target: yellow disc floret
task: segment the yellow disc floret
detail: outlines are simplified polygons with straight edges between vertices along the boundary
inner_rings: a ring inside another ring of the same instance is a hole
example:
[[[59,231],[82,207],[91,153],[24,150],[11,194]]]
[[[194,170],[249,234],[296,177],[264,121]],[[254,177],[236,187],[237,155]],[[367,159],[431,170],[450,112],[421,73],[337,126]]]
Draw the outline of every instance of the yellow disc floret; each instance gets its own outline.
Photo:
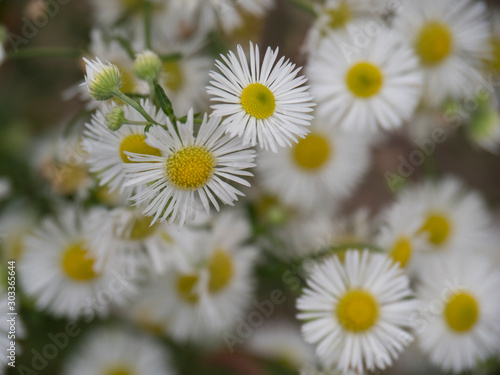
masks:
[[[88,251],[85,247],[83,241],[69,245],[65,250],[62,259],[62,267],[67,276],[77,281],[88,281],[95,278],[97,276],[94,270],[94,259],[88,255]]]
[[[327,10],[327,13],[330,19],[329,26],[330,28],[335,29],[343,28],[352,18],[352,14],[351,9],[347,3],[344,1],[339,4],[338,7],[331,9]]]
[[[406,237],[401,237],[395,242],[393,246],[390,250],[390,255],[395,262],[399,262],[400,266],[403,267],[406,265],[412,254],[413,246],[411,240]]]
[[[199,279],[197,275],[180,275],[177,280],[177,290],[181,298],[190,303],[195,303],[199,301],[199,297],[195,289]]]
[[[107,375],[134,375],[134,373],[124,368],[114,368],[109,370],[104,374]]]
[[[261,83],[252,83],[243,90],[241,97],[241,103],[243,108],[249,115],[259,119],[264,119],[268,118],[274,114],[276,107],[276,102],[275,97],[271,90]]]
[[[177,60],[173,60],[171,61],[167,61],[163,63],[163,68],[166,73],[165,84],[168,89],[177,93],[183,86],[185,78],[180,62]]]
[[[307,170],[315,170],[323,166],[328,159],[331,153],[331,148],[329,143],[323,136],[311,133],[303,139],[300,139],[293,149],[293,157],[298,166]]]
[[[479,307],[475,298],[469,294],[464,292],[458,292],[447,303],[445,310],[445,318],[447,323],[451,329],[457,332],[465,332],[470,330],[475,324],[479,316]]]
[[[161,156],[161,151],[151,146],[146,143],[146,136],[139,134],[132,134],[123,139],[120,146],[120,155],[124,163],[133,163],[128,157],[128,155],[124,153],[126,152],[156,156]]]
[[[141,240],[150,236],[155,232],[159,225],[158,221],[155,224],[151,225],[152,217],[141,216],[136,218],[135,218],[129,235],[130,239],[137,240]]]
[[[213,293],[217,292],[223,289],[228,286],[231,281],[233,277],[234,271],[233,261],[226,251],[219,249],[215,251],[208,265],[208,269],[210,273],[209,286],[209,291]]]
[[[355,332],[362,332],[368,330],[376,323],[379,316],[379,307],[378,303],[372,295],[366,291],[362,290],[351,290],[344,295],[339,302],[336,311],[337,318],[342,327],[348,331]]]
[[[446,216],[440,213],[430,213],[427,217],[426,221],[420,230],[420,233],[424,232],[428,233],[429,241],[435,245],[441,245],[448,239],[451,232],[451,224]]]
[[[434,65],[439,63],[449,56],[452,51],[453,45],[453,36],[449,27],[445,24],[438,21],[432,21],[424,25],[417,36],[415,48],[422,64],[427,65]]]
[[[213,154],[207,148],[200,146],[187,146],[173,153],[166,161],[166,173],[169,180],[175,187],[181,190],[196,190],[206,185],[213,175],[216,164],[216,160]]]
[[[373,96],[379,92],[383,83],[383,76],[381,70],[373,64],[369,62],[359,62],[350,68],[346,77],[347,86],[355,96],[366,98]]]

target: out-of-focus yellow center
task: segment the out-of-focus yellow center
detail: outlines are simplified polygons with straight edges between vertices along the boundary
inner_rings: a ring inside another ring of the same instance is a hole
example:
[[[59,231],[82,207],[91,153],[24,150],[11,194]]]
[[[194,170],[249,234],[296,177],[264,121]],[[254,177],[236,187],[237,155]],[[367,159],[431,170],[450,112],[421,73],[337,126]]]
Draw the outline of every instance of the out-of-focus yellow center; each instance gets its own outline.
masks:
[[[187,146],[177,151],[170,156],[166,163],[166,173],[169,180],[175,187],[181,190],[196,190],[206,185],[213,175],[216,164],[216,160],[212,153],[202,146]]]
[[[241,103],[243,108],[249,115],[259,119],[266,119],[273,115],[276,107],[276,102],[275,97],[271,90],[261,83],[252,83],[243,90],[241,97]]]
[[[450,55],[453,47],[453,35],[449,27],[445,24],[438,21],[431,21],[422,27],[417,37],[415,46],[417,54],[423,65],[435,65],[441,62]]]
[[[479,316],[479,307],[475,298],[469,294],[464,292],[459,292],[452,297],[447,304],[445,310],[445,319],[451,329],[457,332],[465,332],[470,330],[475,324]]]
[[[88,251],[85,247],[83,242],[77,242],[79,243],[72,244],[64,251],[62,259],[62,266],[65,273],[71,278],[78,281],[88,281],[95,278],[97,275],[94,270],[94,259],[88,255]]]
[[[133,163],[133,161],[129,160],[128,155],[124,153],[126,152],[156,156],[161,156],[161,151],[151,146],[146,143],[146,136],[139,134],[132,134],[123,139],[120,146],[120,155],[124,163]]]
[[[329,142],[321,135],[311,133],[303,139],[299,139],[298,143],[293,147],[293,158],[299,167],[309,170],[315,170],[323,166],[328,159],[331,153],[331,148]]]
[[[132,69],[126,67],[122,64],[118,63],[118,64],[114,63],[118,68],[121,74],[121,83],[120,90],[124,93],[132,93],[136,91],[135,78],[134,74]],[[120,99],[116,98],[113,99],[119,104],[123,104],[123,103]]]
[[[124,368],[115,368],[117,369],[112,369],[107,371],[105,374],[106,375],[134,375],[134,373]]]
[[[346,77],[347,86],[354,95],[359,97],[366,98],[373,96],[379,92],[383,83],[383,76],[381,70],[373,64],[369,62],[359,62],[350,68]]]
[[[197,275],[180,275],[177,280],[177,290],[181,298],[190,303],[195,303],[199,301],[199,297],[195,289],[199,279]]]
[[[209,292],[215,293],[227,287],[231,281],[233,277],[234,271],[234,267],[233,262],[231,258],[226,251],[219,249],[215,251],[208,265],[208,269],[210,274],[209,285]]]
[[[176,92],[180,90],[183,86],[185,78],[184,72],[180,63],[178,60],[173,60],[171,61],[167,61],[163,63],[163,68],[166,73],[165,82],[166,87],[170,90]]]
[[[426,221],[420,230],[420,233],[427,233],[429,237],[429,241],[435,245],[440,245],[444,243],[448,238],[451,232],[452,228],[448,218],[444,215],[440,213],[430,213],[427,217]]]
[[[342,1],[337,8],[330,9],[326,11],[330,19],[329,26],[330,28],[335,29],[343,28],[352,18],[352,14],[351,9],[347,3],[348,2]]]
[[[155,233],[156,229],[158,228],[159,224],[158,222],[152,225],[151,226],[152,217],[141,216],[136,218],[135,219],[129,237],[134,240],[141,240],[150,236]]]
[[[500,38],[498,37],[493,37],[491,41],[491,44],[492,52],[490,60],[488,62],[489,67],[495,72],[498,73],[500,72]]]
[[[395,262],[399,262],[400,267],[405,267],[412,254],[413,246],[411,240],[406,237],[400,237],[394,244],[390,251],[390,255]]]
[[[377,321],[379,314],[379,308],[378,303],[371,294],[363,290],[351,290],[344,295],[339,302],[336,311],[337,318],[342,327],[348,331],[355,332],[361,332],[370,329]]]

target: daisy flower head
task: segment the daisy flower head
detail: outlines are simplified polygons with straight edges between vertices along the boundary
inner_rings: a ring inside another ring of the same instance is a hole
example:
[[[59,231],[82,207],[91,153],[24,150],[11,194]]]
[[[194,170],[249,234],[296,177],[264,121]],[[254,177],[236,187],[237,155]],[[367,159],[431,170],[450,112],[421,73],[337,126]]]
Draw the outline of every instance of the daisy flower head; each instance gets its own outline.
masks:
[[[437,251],[427,252],[430,257],[445,255],[450,252],[469,252],[483,244],[487,238],[487,231],[490,219],[484,203],[478,193],[467,191],[462,182],[452,177],[447,177],[437,182],[429,181],[410,187],[400,193],[399,200],[407,202],[413,202],[414,204],[407,203],[404,215],[416,218],[421,221],[421,226],[417,229],[417,234],[421,234],[425,239],[425,249]]]
[[[146,335],[122,328],[112,327],[92,331],[85,337],[83,342],[75,352],[66,362],[64,366],[64,374],[71,375],[136,375],[140,374],[159,375],[171,375],[175,374],[169,362],[169,354],[162,346],[160,342]]]
[[[277,62],[278,50],[273,51],[268,47],[261,66],[259,47],[250,42],[250,55],[248,60],[242,47],[238,45],[238,58],[231,50],[227,56],[221,55],[223,62],[216,60],[216,65],[221,73],[210,71],[211,85],[207,89],[208,94],[213,96],[210,100],[222,103],[211,106],[214,110],[213,115],[223,117],[222,125],[231,136],[243,137],[243,144],[254,146],[258,143],[261,148],[277,152],[278,146],[282,147],[291,146],[291,142],[295,142],[298,137],[304,137],[308,132],[307,128],[310,124],[313,117],[310,113],[313,107],[312,98],[308,92],[308,86],[302,85],[308,80],[303,76],[297,76],[301,68],[295,69],[295,65],[283,57]]]
[[[342,263],[336,255],[316,265],[307,282],[308,287],[297,301],[298,318],[305,321],[301,327],[305,341],[316,345],[316,353],[327,368],[335,367],[342,371],[353,370],[360,373],[366,370],[384,369],[392,364],[402,350],[412,341],[412,336],[404,329],[410,326],[409,316],[415,309],[415,300],[411,299],[413,293],[409,288],[409,280],[393,262],[390,258],[382,254],[371,253],[367,250],[361,251],[348,250]]]
[[[135,291],[135,285],[128,281],[125,286],[118,291],[113,286],[118,282],[122,282],[124,276],[122,265],[118,263],[116,268],[100,272],[95,271],[95,260],[91,255],[90,244],[85,227],[90,222],[89,218],[92,213],[84,214],[73,207],[67,207],[55,218],[48,217],[43,220],[37,231],[26,239],[26,248],[19,261],[20,282],[26,294],[35,300],[35,304],[39,309],[46,310],[57,317],[65,317],[73,320],[84,314],[89,316],[95,314],[105,316],[112,305],[121,304]],[[111,302],[108,295],[112,295]]]
[[[161,150],[150,146],[146,142],[145,125],[122,125],[119,129],[114,131],[109,128],[109,118],[107,114],[115,108],[121,108],[125,119],[132,121],[144,121],[143,116],[130,106],[126,105],[122,107],[107,106],[97,111],[93,114],[90,122],[86,124],[82,146],[89,155],[87,162],[90,167],[90,171],[97,174],[101,186],[108,186],[111,193],[116,191],[126,198],[131,196],[135,189],[125,186],[125,165],[132,163],[127,153],[133,152],[155,156],[161,156]],[[165,122],[166,116],[147,100],[141,100],[140,104],[149,115],[160,124]],[[136,190],[140,190],[141,186],[136,186]]]
[[[423,224],[423,214],[418,214],[421,210],[420,202],[406,199],[399,199],[385,210],[382,214],[380,220],[382,224],[380,231],[375,239],[376,245],[385,250],[389,256],[403,268],[412,273],[413,270],[418,269],[422,262],[420,251],[425,251],[427,247],[426,234],[421,231]]]
[[[500,269],[488,259],[478,254],[470,254],[462,255],[454,254],[433,263],[422,272],[417,292],[421,305],[422,316],[417,315],[415,330],[418,336],[420,348],[429,356],[432,363],[445,371],[451,371],[457,373],[471,369],[496,352],[500,345]]]
[[[230,212],[221,214],[212,225],[210,231],[200,231],[191,245],[177,251],[178,257],[171,263],[171,267],[150,287],[150,298],[161,302],[155,307],[157,320],[165,322],[167,330],[176,340],[183,341],[212,342],[223,339],[223,332],[232,328],[237,318],[241,316],[251,299],[254,287],[252,271],[257,258],[256,248],[243,244],[250,234],[249,226],[245,219],[239,215]]]
[[[108,62],[103,63],[97,56],[94,61],[83,58],[86,65],[85,83],[83,85],[87,86],[90,95],[97,101],[103,101],[111,99],[115,96],[114,92],[120,89],[122,82],[121,74],[117,66]]]
[[[327,0],[322,4],[315,5],[317,16],[315,21],[308,33],[305,43],[305,50],[311,53],[315,53],[322,39],[331,32],[339,33],[345,31],[348,25],[368,20],[373,11],[374,5],[374,0]]]
[[[273,194],[277,195],[286,204],[304,211],[311,211],[322,210],[331,211],[339,201],[351,194],[367,169],[369,162],[369,146],[367,141],[359,137],[313,125],[311,132],[291,147],[276,153],[265,151],[260,154],[257,163],[257,171],[261,177],[263,187]]]
[[[426,104],[437,106],[441,105],[447,97],[457,98],[473,93],[481,79],[479,68],[483,58],[489,55],[490,47],[489,42],[490,35],[489,26],[486,20],[486,6],[482,1],[460,0],[447,0],[437,1],[431,0],[415,1],[405,0],[402,4],[400,12],[396,18],[394,28],[410,42],[424,72],[423,99]]]
[[[196,136],[194,134],[194,112],[190,110],[185,123],[177,122],[177,128],[166,118],[166,127],[156,125],[151,127],[147,134],[146,142],[148,146],[160,150],[162,155],[147,155],[140,152],[127,152],[131,161],[127,166],[128,174],[126,186],[139,186],[146,185],[142,191],[136,194],[133,198],[137,203],[147,205],[144,212],[147,216],[155,216],[150,224],[167,219],[171,222],[178,221],[181,227],[185,222],[194,220],[201,204],[206,213],[210,212],[210,203],[219,211],[218,199],[229,206],[243,194],[228,182],[251,186],[243,177],[253,176],[247,169],[254,167],[255,151],[244,147],[239,139],[224,135],[224,129],[220,125],[220,118],[214,116],[210,118],[205,114]]]
[[[338,35],[331,33],[322,41],[317,54],[312,57],[307,70],[312,92],[318,104],[317,118],[332,127],[337,127],[349,132],[374,132],[379,128],[390,130],[399,127],[411,117],[420,99],[422,79],[422,74],[418,66],[418,61],[411,50],[397,34],[388,30],[383,30],[373,39],[369,45],[362,48],[357,48],[355,29],[349,28],[346,32]]]

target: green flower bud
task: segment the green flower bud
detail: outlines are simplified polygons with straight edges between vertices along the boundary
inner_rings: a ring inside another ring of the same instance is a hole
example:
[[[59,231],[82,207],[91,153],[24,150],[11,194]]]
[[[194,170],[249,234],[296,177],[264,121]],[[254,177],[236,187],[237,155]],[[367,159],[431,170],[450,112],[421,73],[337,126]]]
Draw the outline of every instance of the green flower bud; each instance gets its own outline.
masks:
[[[157,79],[161,71],[162,63],[159,57],[153,52],[148,50],[141,53],[136,57],[134,64],[134,73],[141,79],[148,81],[152,81]]]
[[[126,121],[124,111],[121,107],[114,107],[106,114],[105,118],[106,120],[106,124],[110,130],[115,131],[121,128],[121,127],[125,122]]]
[[[87,75],[85,76],[86,84],[89,90],[89,94],[96,100],[101,101],[108,100],[114,97],[116,91],[121,87],[121,74],[117,66],[110,63],[105,64],[98,58],[94,61],[84,58],[86,65],[86,69]]]

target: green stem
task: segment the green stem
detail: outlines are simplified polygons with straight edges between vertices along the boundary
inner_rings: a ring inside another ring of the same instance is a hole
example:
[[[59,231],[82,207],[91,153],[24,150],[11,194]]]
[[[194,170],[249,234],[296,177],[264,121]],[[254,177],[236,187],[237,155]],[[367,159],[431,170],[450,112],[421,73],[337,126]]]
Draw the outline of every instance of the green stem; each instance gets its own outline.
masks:
[[[150,50],[152,49],[151,38],[151,25],[152,5],[150,1],[145,1],[143,7],[144,26],[145,38],[145,42],[146,48]]]
[[[165,62],[178,60],[182,58],[182,54],[180,53],[173,53],[171,54],[161,55],[159,56],[162,61]]]
[[[45,57],[49,58],[53,57],[64,58],[78,58],[82,56],[82,51],[75,49],[49,48],[31,48],[27,49],[23,49],[16,52],[15,51],[7,53],[7,58],[10,59],[35,58],[38,57]]]
[[[125,123],[131,125],[142,125],[146,126],[150,125],[150,122],[144,121],[135,121],[127,119],[125,119]]]
[[[139,104],[120,91],[116,89],[113,93],[115,96],[138,111],[146,120],[152,124],[157,124],[159,125]]]
[[[303,10],[315,18],[317,17],[317,14],[313,6],[309,2],[308,0],[288,0],[289,3]]]

